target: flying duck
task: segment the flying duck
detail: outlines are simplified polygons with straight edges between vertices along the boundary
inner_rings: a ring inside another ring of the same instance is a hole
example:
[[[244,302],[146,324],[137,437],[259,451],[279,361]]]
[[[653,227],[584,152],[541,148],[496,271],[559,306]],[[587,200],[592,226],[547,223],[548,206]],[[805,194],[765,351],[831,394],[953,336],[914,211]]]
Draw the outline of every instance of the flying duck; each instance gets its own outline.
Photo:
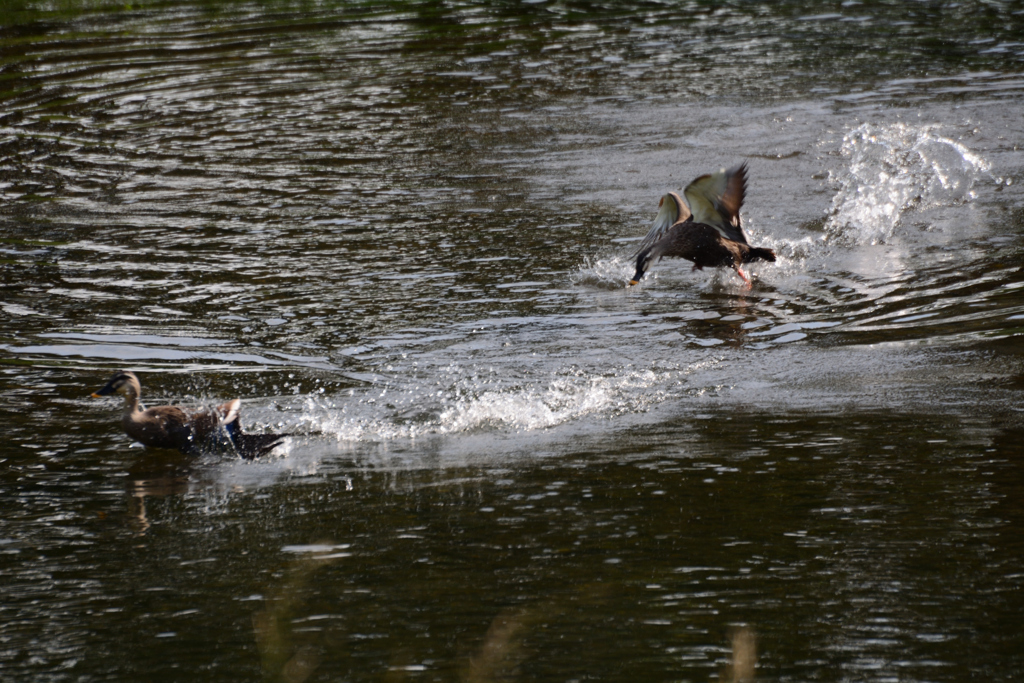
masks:
[[[728,266],[733,268],[749,287],[751,282],[741,268],[741,264],[759,260],[774,262],[777,258],[771,249],[751,247],[742,228],[739,212],[743,202],[746,188],[746,163],[696,178],[684,190],[686,205],[677,193],[671,192],[661,198],[656,220],[636,253],[636,273],[628,284],[637,285],[652,264],[666,256],[684,258],[694,263],[693,270],[700,270],[706,267]]]
[[[141,386],[136,374],[129,371],[117,371],[103,387],[90,395],[95,398],[117,394],[124,396],[123,428],[128,436],[146,446],[179,450],[187,454],[196,454],[206,448],[230,445],[242,458],[251,459],[267,454],[288,435],[284,434],[243,434],[239,418],[240,400],[236,398],[213,408],[188,411],[177,406],[159,406],[146,409],[140,404]]]

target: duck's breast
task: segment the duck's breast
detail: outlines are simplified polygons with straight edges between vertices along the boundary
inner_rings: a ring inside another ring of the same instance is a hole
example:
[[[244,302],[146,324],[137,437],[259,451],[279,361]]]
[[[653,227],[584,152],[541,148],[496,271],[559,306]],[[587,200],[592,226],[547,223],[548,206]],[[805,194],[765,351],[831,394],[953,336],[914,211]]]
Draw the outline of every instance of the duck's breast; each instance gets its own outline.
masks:
[[[735,262],[738,255],[735,248],[740,245],[723,238],[717,229],[711,226],[699,223],[680,224],[678,231],[673,236],[671,245],[664,255],[685,258],[700,267],[730,266]]]

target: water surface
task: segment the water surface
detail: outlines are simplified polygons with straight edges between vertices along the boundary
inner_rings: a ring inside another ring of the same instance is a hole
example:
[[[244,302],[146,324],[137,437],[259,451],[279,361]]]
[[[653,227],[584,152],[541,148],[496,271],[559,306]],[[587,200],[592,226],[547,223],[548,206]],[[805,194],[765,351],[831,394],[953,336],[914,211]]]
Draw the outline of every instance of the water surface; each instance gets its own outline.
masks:
[[[1024,667],[1018,620],[1024,576],[1020,409],[1024,144],[1024,12],[1016,4],[752,3],[278,3],[151,4],[136,8],[12,5],[0,30],[0,408],[2,415],[0,670],[10,680],[670,680],[728,680],[733,635],[755,633],[760,680],[1003,680]],[[662,261],[639,287],[627,288],[631,252],[654,218],[658,197],[704,173],[744,161],[751,171],[743,217],[753,243],[777,250],[779,262],[753,266],[750,290],[730,272],[692,272],[687,262]],[[147,402],[211,403],[241,395],[248,428],[296,433],[273,456],[252,464],[214,452],[196,459],[133,446],[118,427],[117,402],[87,399],[117,367],[139,371]]]

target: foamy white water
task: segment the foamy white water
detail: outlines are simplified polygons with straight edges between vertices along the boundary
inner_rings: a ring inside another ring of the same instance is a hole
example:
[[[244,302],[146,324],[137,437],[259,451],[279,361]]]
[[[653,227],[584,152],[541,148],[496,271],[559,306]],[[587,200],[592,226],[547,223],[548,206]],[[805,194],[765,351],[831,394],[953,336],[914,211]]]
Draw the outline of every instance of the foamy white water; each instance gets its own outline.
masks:
[[[841,153],[844,163],[841,169],[830,172],[830,182],[838,188],[832,200],[826,224],[826,231],[842,243],[874,244],[890,240],[904,214],[911,210],[962,203],[974,198],[973,188],[980,176],[990,168],[990,164],[964,144],[940,134],[942,127],[935,125],[910,125],[905,123],[877,124],[865,123],[848,132],[843,138]]]
[[[522,432],[546,429],[591,416],[613,417],[622,413],[641,412],[671,395],[670,388],[688,369],[662,370],[625,368],[600,375],[575,366],[541,378],[506,379],[496,384],[468,373],[441,389],[412,382],[404,385],[368,390],[365,394],[334,398],[308,397],[296,422],[303,431],[333,437],[340,441],[382,441],[493,430],[504,432]]]

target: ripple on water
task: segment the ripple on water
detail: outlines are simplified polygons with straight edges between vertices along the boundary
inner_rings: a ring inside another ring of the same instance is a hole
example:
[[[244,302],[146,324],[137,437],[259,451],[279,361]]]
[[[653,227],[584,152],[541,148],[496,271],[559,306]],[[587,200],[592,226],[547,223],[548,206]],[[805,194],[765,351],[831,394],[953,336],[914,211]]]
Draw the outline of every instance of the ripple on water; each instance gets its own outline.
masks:
[[[1019,429],[1020,351],[1024,297],[1020,260],[1021,18],[1014,2],[822,3],[309,2],[144,3],[113,11],[114,2],[5,3],[0,131],[0,429],[1,522],[0,668],[21,680],[120,679],[177,668],[183,681],[272,678],[340,680],[422,673],[434,678],[574,680],[723,680],[729,624],[750,623],[762,640],[763,676],[795,681],[848,677],[1012,680],[1023,668],[1018,623],[1021,582]],[[777,249],[780,261],[755,267],[750,290],[728,271],[692,272],[688,263],[665,261],[639,287],[627,288],[633,250],[664,192],[744,159],[752,168],[744,217],[753,243]],[[142,367],[147,396],[202,403],[242,395],[246,428],[294,432],[273,457],[254,462],[134,449],[119,427],[116,400],[88,402],[87,394],[126,361]]]

